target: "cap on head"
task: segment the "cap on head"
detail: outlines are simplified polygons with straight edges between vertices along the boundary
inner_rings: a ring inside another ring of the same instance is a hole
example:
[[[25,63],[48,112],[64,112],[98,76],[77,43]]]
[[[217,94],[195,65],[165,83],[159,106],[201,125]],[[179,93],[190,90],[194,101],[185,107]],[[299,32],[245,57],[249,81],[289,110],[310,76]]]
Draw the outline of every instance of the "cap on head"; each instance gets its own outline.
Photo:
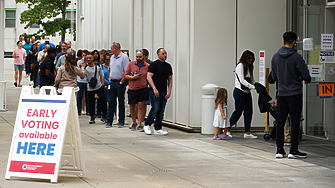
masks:
[[[44,40],[48,42],[50,41],[50,37],[48,36],[46,36]]]

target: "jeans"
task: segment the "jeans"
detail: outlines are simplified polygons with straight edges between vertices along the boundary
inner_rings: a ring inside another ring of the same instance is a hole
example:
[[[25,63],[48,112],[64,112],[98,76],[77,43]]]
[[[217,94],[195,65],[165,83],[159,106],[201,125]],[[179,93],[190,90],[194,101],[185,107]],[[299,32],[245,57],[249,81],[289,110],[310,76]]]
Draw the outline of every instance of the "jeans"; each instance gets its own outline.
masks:
[[[99,95],[97,96],[102,100],[100,101],[105,101],[105,99],[104,86],[101,86],[98,90],[90,91],[88,91],[89,101],[89,107],[90,115],[92,119],[95,117],[95,114],[91,112],[94,112],[95,106],[95,94]],[[102,117],[106,117],[106,105],[105,103],[101,103],[102,111],[103,114]]]
[[[252,106],[252,102],[251,93],[246,93],[240,90],[241,89],[234,88],[233,95],[235,102],[235,110],[232,114],[229,121],[230,121],[230,126],[234,125],[239,119],[243,111],[245,132],[250,132],[251,123],[253,112]]]
[[[281,149],[283,148],[284,140],[284,127],[288,114],[290,114],[291,120],[291,151],[297,150],[298,148],[299,137],[300,121],[302,109],[302,94],[297,94],[299,95],[287,96],[278,96],[277,99],[277,123],[276,140],[277,148]]]
[[[151,105],[151,108],[149,113],[145,122],[145,125],[149,125],[150,126],[153,122],[156,117],[156,120],[154,126],[155,130],[159,130],[162,129],[162,122],[164,115],[165,108],[167,101],[167,99],[165,99],[166,93],[167,92],[161,93],[159,93],[159,97],[155,97],[154,93],[151,89],[149,92],[149,96]]]
[[[36,84],[35,86],[39,86],[40,84],[40,75],[37,71]]]
[[[125,115],[125,101],[124,103],[125,97],[125,92],[127,84],[127,82],[121,84],[118,82],[111,81],[110,84],[110,89],[106,92],[108,93],[109,107],[109,113],[107,118],[107,122],[112,124],[114,116],[116,110],[115,106],[117,105],[116,100],[118,97],[119,107],[119,123],[123,123],[124,125]]]
[[[89,101],[87,89],[87,83],[85,83],[77,82],[77,86],[81,89],[78,91],[77,104],[78,113],[81,113],[82,109],[82,104],[83,92],[85,91],[86,107],[86,112],[89,113]]]
[[[30,59],[28,58],[27,57],[25,63],[26,69],[26,73],[27,75],[31,73],[31,71],[30,68],[31,70],[30,66],[31,62],[30,64]]]

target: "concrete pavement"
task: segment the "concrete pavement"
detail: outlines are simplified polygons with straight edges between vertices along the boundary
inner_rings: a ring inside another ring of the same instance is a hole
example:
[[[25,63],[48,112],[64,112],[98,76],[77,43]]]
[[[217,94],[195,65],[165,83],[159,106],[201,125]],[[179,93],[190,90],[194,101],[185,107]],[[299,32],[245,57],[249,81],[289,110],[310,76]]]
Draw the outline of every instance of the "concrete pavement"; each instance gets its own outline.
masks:
[[[261,133],[256,133],[260,138],[252,140],[243,139],[241,133],[234,133],[232,140],[220,141],[213,141],[210,135],[203,135],[196,133],[188,133],[165,127],[170,133],[166,136],[146,135],[142,132],[134,132],[126,128],[120,128],[114,127],[106,129],[103,123],[98,121],[93,125],[88,124],[89,116],[80,116],[80,124],[87,178],[81,178],[76,176],[66,177],[59,177],[58,184],[51,184],[49,180],[18,178],[5,180],[5,174],[19,97],[21,89],[13,87],[13,59],[5,59],[5,78],[7,82],[7,112],[0,112],[0,188],[15,187],[32,187],[36,188],[55,187],[151,187],[274,187],[335,187],[335,142],[305,136],[300,145],[301,150],[308,153],[308,158],[303,160],[285,159],[275,159],[275,141],[263,141]],[[23,86],[28,84],[28,78],[23,78]],[[290,148],[285,148],[287,153]],[[127,118],[127,122],[132,121]]]

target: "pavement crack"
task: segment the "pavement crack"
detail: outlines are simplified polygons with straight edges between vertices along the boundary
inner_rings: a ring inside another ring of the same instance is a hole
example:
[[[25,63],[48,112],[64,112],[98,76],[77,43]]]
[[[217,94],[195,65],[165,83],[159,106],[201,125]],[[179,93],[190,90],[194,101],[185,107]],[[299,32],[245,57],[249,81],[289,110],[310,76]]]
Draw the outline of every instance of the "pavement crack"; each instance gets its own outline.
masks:
[[[8,120],[7,122],[7,118],[6,120],[3,116],[0,116],[1,118],[11,126],[14,128],[14,124],[13,126]]]

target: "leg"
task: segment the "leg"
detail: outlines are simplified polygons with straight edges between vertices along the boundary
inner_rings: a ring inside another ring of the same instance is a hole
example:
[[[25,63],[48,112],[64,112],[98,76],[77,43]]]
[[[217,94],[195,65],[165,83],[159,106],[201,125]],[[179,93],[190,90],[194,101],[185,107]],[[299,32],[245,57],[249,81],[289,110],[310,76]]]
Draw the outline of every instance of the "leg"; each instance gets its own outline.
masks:
[[[298,95],[290,96],[289,101],[289,113],[291,117],[291,149],[290,147],[291,151],[293,151],[298,150],[299,136],[300,125],[300,121],[302,109],[302,94],[300,94]]]
[[[138,121],[138,125],[139,127],[144,119],[144,113],[143,113],[145,105],[144,106],[144,102],[138,102],[137,107],[138,111],[137,109],[138,113],[137,112]]]
[[[155,129],[155,130],[159,130],[162,129],[162,122],[164,115],[165,107],[167,102],[166,98],[165,100],[166,93],[160,93],[159,100],[160,100],[159,107],[158,111],[156,115],[156,120],[154,125]]]
[[[21,85],[22,77],[22,71],[19,71],[19,81],[18,85]]]
[[[110,84],[110,90],[107,91],[109,99],[109,114],[107,118],[107,122],[111,124],[113,123],[114,114],[116,109],[115,109],[117,94],[117,90],[115,86],[115,84],[119,84],[118,83],[112,82]]]
[[[125,96],[126,82],[122,84],[116,83],[119,85],[117,89],[117,94],[119,105],[119,124],[124,124],[125,116]]]
[[[88,91],[89,99],[89,108],[91,112],[94,112],[95,104],[95,97],[94,97],[96,92],[94,91]],[[90,113],[91,119],[94,119],[94,113]]]
[[[135,111],[136,105],[134,104],[129,104],[130,108],[130,112],[133,123],[136,123],[136,109]]]
[[[245,104],[244,104],[246,99],[245,97],[245,93],[242,91],[236,88],[235,88],[233,92],[233,96],[235,101],[235,110],[232,114],[229,121],[230,122],[230,126],[234,125],[239,119],[242,114]]]
[[[82,83],[78,82],[77,81],[77,85],[79,88],[77,100],[77,110],[78,114],[81,114],[82,108],[82,101],[84,92],[83,85]]]
[[[20,84],[17,82],[18,78],[19,70],[17,68],[15,71],[15,83]]]
[[[250,134],[250,130],[252,117],[253,114],[252,103],[251,93],[247,93],[249,94],[246,94],[245,98],[246,98],[244,105],[244,113],[243,111],[244,119],[245,133],[248,134]]]
[[[89,108],[89,100],[88,96],[87,83],[85,83],[85,87],[84,91],[85,95],[84,103],[86,106],[86,113],[90,113]]]
[[[97,93],[100,100],[98,100],[100,103],[100,105],[102,113],[102,117],[105,118],[106,118],[106,102],[105,97],[104,86],[102,86],[96,91],[99,93]],[[100,113],[101,115],[101,112]]]
[[[277,122],[276,135],[276,139],[277,149],[283,150],[284,138],[284,126],[288,113],[289,110],[287,102],[287,97],[282,96],[278,96],[277,101]]]
[[[153,123],[157,113],[159,109],[160,103],[160,99],[155,97],[153,91],[150,90],[149,93],[150,100],[151,104],[151,108],[147,117],[147,120],[145,121],[145,125],[149,125],[149,126]]]
[[[219,133],[221,128],[217,127],[215,131],[215,133],[213,137],[214,138],[216,138],[217,137]]]
[[[284,129],[284,142],[291,142],[291,127],[290,123],[291,125],[291,119],[289,114],[285,122]]]

